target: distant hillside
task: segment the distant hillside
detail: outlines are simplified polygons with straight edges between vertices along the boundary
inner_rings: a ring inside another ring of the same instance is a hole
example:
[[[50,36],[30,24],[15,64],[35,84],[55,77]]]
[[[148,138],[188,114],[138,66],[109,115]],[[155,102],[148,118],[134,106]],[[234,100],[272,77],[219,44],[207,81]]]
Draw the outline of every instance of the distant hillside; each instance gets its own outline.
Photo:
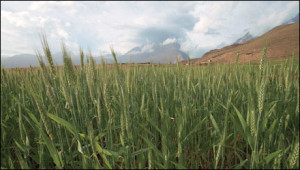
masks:
[[[154,63],[165,63],[167,62],[172,63],[176,63],[176,57],[178,57],[178,61],[182,61],[187,59],[187,54],[186,54],[180,50],[180,46],[177,42],[167,43],[168,44],[161,43],[157,43],[149,44],[134,48],[129,51],[123,55],[117,55],[118,63],[146,63],[151,61]],[[28,54],[22,54],[9,57],[1,57],[1,64],[6,68],[13,68],[17,67],[22,68],[31,66],[35,67],[36,66],[40,66],[36,55]],[[52,55],[55,64],[59,66],[63,65],[63,58],[61,53],[56,53]],[[79,55],[75,55],[71,53],[72,59],[74,65],[80,65],[80,59]],[[110,53],[103,56],[107,64],[110,64],[114,62]],[[93,58],[96,60],[96,64],[101,64],[101,56],[97,56]],[[43,57],[45,62],[47,63],[46,57]],[[86,63],[86,56],[84,60]]]
[[[127,63],[125,62],[134,63],[144,63],[148,62],[157,63],[166,63],[167,61],[171,63],[175,63],[176,62],[176,58],[177,56],[179,61],[182,61],[187,59],[187,54],[186,54],[180,50],[180,46],[179,44],[175,42],[172,43],[165,44],[161,43],[157,43],[149,44],[138,47],[136,47],[132,49],[125,54],[119,57],[118,58],[118,62]]]
[[[18,67],[20,68],[32,66],[38,66],[38,60],[36,56],[31,54],[19,54],[21,55],[17,55],[9,57],[1,57],[1,65],[5,66],[3,67],[6,68],[13,68]]]
[[[234,45],[238,44],[242,44],[246,42],[255,38],[257,37],[253,37],[250,32],[247,32],[244,36],[236,40],[233,44]],[[285,25],[293,23],[299,22],[299,12],[296,16],[288,20],[283,22],[281,25]]]
[[[291,24],[278,26],[269,31],[261,36],[255,39],[248,41],[243,44],[237,44],[228,46],[221,49],[217,49],[209,51],[208,53],[204,54],[202,58],[192,59],[190,64],[200,64],[207,61],[211,60],[212,63],[231,63],[235,61],[236,52],[240,54],[239,62],[259,61],[261,57],[263,47],[267,42],[267,53],[266,58],[271,59],[276,59],[291,56],[293,50],[298,57],[299,55],[299,22]],[[186,63],[186,61],[183,62]]]
[[[31,66],[34,67],[39,65],[38,59],[36,55],[28,54],[19,54],[21,55],[17,55],[9,57],[1,57],[1,63],[4,67],[5,68],[14,68],[16,67],[23,68]],[[63,65],[63,58],[61,53],[54,53],[56,54],[52,54],[54,62],[55,65],[59,66]],[[74,65],[80,65],[80,59],[79,55],[73,55],[71,53],[72,59],[72,61]],[[106,63],[113,63],[113,60],[111,59],[111,55],[105,55],[104,58]],[[101,62],[101,58],[102,57],[98,56],[93,58],[96,60],[96,64],[100,64]],[[46,64],[47,62],[47,60],[45,56],[43,56],[43,59]],[[86,57],[85,55],[84,62],[86,62]]]

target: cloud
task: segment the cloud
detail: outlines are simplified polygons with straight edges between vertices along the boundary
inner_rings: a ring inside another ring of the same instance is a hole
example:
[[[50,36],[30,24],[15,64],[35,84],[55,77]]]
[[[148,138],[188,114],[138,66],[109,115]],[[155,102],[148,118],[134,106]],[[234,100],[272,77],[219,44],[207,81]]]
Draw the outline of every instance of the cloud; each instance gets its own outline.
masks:
[[[70,36],[69,35],[64,29],[58,27],[56,30],[57,30],[57,34],[61,37],[63,37],[65,39],[69,39]]]
[[[257,18],[256,22],[253,22],[253,24],[250,28],[250,31],[253,35],[258,36],[278,25],[279,25],[285,21],[290,19],[294,17],[298,12],[299,14],[299,1],[294,1],[286,3],[282,2],[277,2],[273,4],[267,4],[271,6],[270,8],[261,9],[261,14],[259,18]]]
[[[128,54],[135,55],[133,54],[146,53],[150,53],[154,51],[153,46],[154,48],[154,43],[149,44],[143,45],[141,49],[138,49],[130,51]]]
[[[48,1],[50,2],[44,1],[40,1],[36,2],[32,2],[29,7],[29,10],[32,11],[37,11],[46,14],[46,13],[48,14],[53,12],[55,13],[58,11],[65,11],[63,12],[69,15],[74,15],[79,11],[80,7],[80,5],[79,4],[72,1],[64,1],[60,2],[56,1]]]
[[[150,44],[148,44],[142,47],[141,51],[142,53],[146,52],[150,53],[148,52],[153,52],[154,50],[153,49],[154,43]]]
[[[45,15],[37,15],[29,11],[24,11],[14,12],[3,9],[1,11],[1,23],[6,23],[1,25],[1,42],[3,42],[0,50],[4,53],[12,55],[24,53],[34,54],[34,49],[41,49],[39,34],[41,31],[45,31],[51,48],[55,52],[61,51],[60,50],[61,39],[66,42],[68,48],[74,50],[74,40],[67,29],[68,25],[66,25],[59,19]]]
[[[187,31],[186,35],[181,44],[181,49],[184,51],[188,51],[192,54],[190,55],[199,57],[199,50],[208,51],[228,45],[230,45],[236,40],[245,34],[245,30],[248,30],[254,36],[258,36],[272,28],[280,24],[284,21],[299,13],[299,2],[227,2],[215,3],[211,2],[207,3],[202,3],[196,5],[192,12],[192,13],[199,21],[194,25],[193,30]]]
[[[171,43],[175,43],[177,41],[176,38],[170,38],[166,39],[163,43],[160,44],[164,45],[171,44]]]
[[[94,2],[90,1],[80,2],[6,2],[1,2],[1,54],[10,55],[24,53],[29,53],[34,54],[33,47],[41,48],[38,34],[42,29],[46,32],[50,46],[53,52],[60,52],[62,39],[66,44],[70,51],[78,52],[78,46],[82,46],[85,50],[90,49],[94,55],[109,53],[111,44],[117,53],[123,54],[135,47],[147,44],[158,43],[165,44],[175,39],[181,46],[181,50],[190,53],[191,57],[201,57],[201,54],[217,47],[229,45],[245,34],[245,30],[249,31],[253,36],[257,36],[261,34],[286,20],[294,17],[299,11],[299,2],[260,2],[256,1],[252,2],[165,2],[162,1],[156,2],[145,1],[141,2]],[[151,50],[150,46],[144,46],[145,50]]]
[[[136,41],[139,42],[146,44],[146,43],[153,42],[157,43],[162,42],[168,38],[170,37],[174,37],[179,38],[179,37],[178,33],[174,32],[171,30],[164,29],[152,28],[147,28],[143,30],[138,34]]]
[[[15,13],[7,11],[3,11],[3,13],[1,10],[1,16],[2,18],[7,20],[9,24],[12,24],[16,26],[17,27],[22,27],[24,28],[29,26],[27,18],[28,18],[29,14],[28,12],[21,12]]]
[[[220,35],[220,31],[219,33],[216,29],[210,28],[203,34],[208,35],[217,35],[215,36]]]

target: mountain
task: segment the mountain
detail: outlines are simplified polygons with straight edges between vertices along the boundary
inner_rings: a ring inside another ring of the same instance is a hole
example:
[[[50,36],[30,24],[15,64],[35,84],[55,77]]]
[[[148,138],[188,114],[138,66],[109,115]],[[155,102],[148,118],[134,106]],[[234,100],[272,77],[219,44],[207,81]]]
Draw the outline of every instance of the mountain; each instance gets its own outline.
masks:
[[[234,42],[233,45],[240,44],[242,44],[246,42],[255,38],[257,37],[253,37],[250,33],[251,32],[247,32],[245,35]],[[281,25],[291,24],[292,23],[299,22],[299,12],[296,16],[282,23]]]
[[[254,38],[248,31],[244,36],[235,41],[233,44],[242,44],[250,40],[254,39]]]
[[[209,61],[212,63],[231,63],[235,62],[235,57],[238,52],[240,57],[238,62],[244,62],[259,61],[261,57],[263,48],[267,42],[267,48],[266,59],[277,59],[286,57],[291,56],[292,52],[295,51],[295,55],[299,56],[299,22],[296,23],[278,26],[267,32],[261,36],[255,39],[248,41],[243,44],[236,44],[224,47],[225,48],[212,50],[204,54],[202,58],[199,58],[190,60],[190,64],[202,64]],[[182,62],[186,64],[186,61]]]
[[[179,61],[182,61],[187,59],[187,54],[183,52],[180,50],[180,46],[178,43],[174,42],[172,43],[154,43],[140,46],[132,49],[123,55],[119,57],[118,58],[118,62],[121,63],[146,63],[151,61],[153,63],[164,63],[168,62],[172,63],[176,63],[176,58],[177,56]]]
[[[37,56],[30,54],[19,54],[21,55],[17,55],[9,57],[1,57],[1,65],[3,65],[5,69],[6,68],[12,68],[19,67],[19,68],[32,66],[38,66],[39,64],[37,57]]]
[[[165,62],[176,63],[176,55],[179,61],[187,60],[187,54],[186,54],[180,50],[180,45],[175,42],[171,43],[155,43],[149,44],[134,48],[129,51],[123,55],[118,55],[118,63],[144,63],[152,61],[154,63],[167,63]],[[13,68],[17,67],[22,68],[31,66],[34,67],[39,66],[38,59],[36,55],[28,54],[22,54],[9,57],[1,57],[1,64],[6,68]],[[63,58],[61,53],[52,53],[52,57],[54,61],[54,64],[58,66],[63,65]],[[72,61],[74,65],[80,65],[80,59],[79,55],[75,55],[71,51]],[[114,63],[111,54],[102,55],[104,59],[107,64]],[[101,57],[99,56],[94,57],[96,64],[101,64]],[[47,60],[45,56],[42,57],[46,64]],[[83,61],[86,63],[86,56]]]
[[[17,67],[22,68],[31,66],[34,67],[39,66],[39,64],[38,59],[36,55],[28,54],[18,54],[20,55],[16,55],[9,57],[1,57],[1,63],[4,67],[5,68],[13,68]],[[63,58],[61,53],[55,53],[51,55],[53,56],[52,57],[55,65],[59,66],[63,65]],[[80,65],[80,59],[79,55],[74,55],[71,51],[72,61],[74,65]],[[108,54],[103,56],[106,63],[113,63],[113,59],[111,59],[111,55]],[[100,64],[101,62],[101,57],[99,56],[95,57],[94,57],[96,64]],[[43,56],[43,59],[45,63],[48,63],[46,58],[47,57]],[[84,61],[86,64],[86,57],[85,55]]]

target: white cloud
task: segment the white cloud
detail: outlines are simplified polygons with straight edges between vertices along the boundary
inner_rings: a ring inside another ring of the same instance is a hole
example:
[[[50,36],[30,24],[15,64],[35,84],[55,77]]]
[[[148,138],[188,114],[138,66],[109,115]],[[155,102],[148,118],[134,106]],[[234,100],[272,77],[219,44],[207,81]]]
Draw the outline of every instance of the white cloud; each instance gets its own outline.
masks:
[[[146,53],[150,53],[154,51],[153,46],[154,48],[154,43],[150,43],[152,44],[147,44],[143,46],[142,46],[141,50],[136,50],[132,51],[129,53],[127,54],[135,55],[133,54]]]
[[[265,12],[257,18],[256,23],[255,21],[251,27],[250,25],[250,31],[253,35],[258,36],[278,25],[282,23],[286,20],[293,18],[295,16],[295,12],[293,14],[293,11],[298,11],[299,14],[299,1],[293,1],[287,3],[282,6],[282,4],[278,2],[276,5],[275,3],[272,7],[274,8],[267,8],[263,10]]]
[[[69,39],[70,36],[69,35],[65,30],[59,27],[57,29],[56,27],[57,33],[59,36],[64,38],[65,39]]]
[[[149,53],[154,51],[153,46],[154,46],[153,42],[152,44],[148,44],[142,47],[141,51],[142,53],[147,52]]]
[[[190,52],[191,57],[199,57],[199,51],[208,51],[215,48],[222,43],[228,45],[245,34],[244,30],[249,30],[252,35],[259,35],[286,20],[295,16],[299,11],[299,1],[291,2],[88,2],[53,2],[10,2],[6,1],[1,4],[1,54],[33,53],[33,47],[41,47],[38,34],[42,29],[46,32],[51,49],[55,52],[61,51],[61,40],[64,40],[71,51],[78,51],[77,46],[79,45],[86,49],[90,48],[92,52],[97,54],[101,51],[105,53],[109,53],[111,44],[117,53],[125,53],[134,47],[146,44],[143,48],[145,52],[153,50],[152,42],[158,39],[160,43],[164,45],[168,43],[177,42],[181,44],[181,49]],[[151,39],[152,34],[156,36],[156,38]]]
[[[29,11],[24,11],[14,12],[3,9],[1,12],[1,40],[2,44],[1,49],[4,53],[10,53],[10,55],[23,53],[27,53],[34,54],[34,49],[36,48],[41,49],[39,34],[41,31],[45,31],[46,35],[47,35],[50,46],[55,53],[61,50],[60,44],[62,39],[70,44],[74,43],[74,41],[66,29],[66,27],[61,20],[52,17],[48,15],[37,15]],[[74,50],[74,44],[69,48],[73,47],[72,50]]]
[[[283,21],[293,17],[299,12],[299,2],[230,2],[214,3],[210,2],[197,5],[191,13],[200,20],[194,25],[193,30],[186,32],[186,36],[181,45],[182,50],[191,52],[192,57],[201,57],[196,53],[201,49],[207,51],[214,49],[222,43],[228,45],[229,45],[245,34],[244,30],[248,29],[252,35],[257,36],[282,23]],[[211,28],[218,32],[218,36],[208,34]]]
[[[78,3],[71,1],[61,1],[63,2],[55,1],[38,1],[36,2],[32,2],[29,7],[29,10],[32,11],[37,11],[43,13],[48,13],[52,12],[63,11],[67,14],[73,15],[77,12],[79,8]]]
[[[220,2],[216,3],[212,3],[200,4],[196,5],[194,10],[193,11],[194,16],[198,18],[199,20],[195,25],[193,29],[193,32],[198,33],[203,33],[207,31],[209,27],[213,27],[211,26],[216,25],[219,23],[218,21],[222,20],[222,17],[228,14],[234,4],[234,2]]]
[[[24,27],[22,28],[28,27],[29,23],[28,25],[28,14],[29,16],[28,12],[21,12],[15,13],[8,11],[4,11],[6,10],[2,11],[1,12],[1,20],[3,19],[10,23],[11,24],[15,25],[17,27]]]
[[[165,40],[162,44],[163,45],[172,44],[170,43],[175,43],[177,41],[176,38],[169,38]]]

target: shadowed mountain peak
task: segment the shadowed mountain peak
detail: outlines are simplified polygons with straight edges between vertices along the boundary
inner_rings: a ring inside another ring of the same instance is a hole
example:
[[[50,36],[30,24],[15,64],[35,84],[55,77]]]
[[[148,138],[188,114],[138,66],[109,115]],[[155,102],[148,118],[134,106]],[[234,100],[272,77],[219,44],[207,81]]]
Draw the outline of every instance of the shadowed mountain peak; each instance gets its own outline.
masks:
[[[233,44],[242,44],[248,41],[253,39],[254,38],[248,31],[244,36],[235,41]]]
[[[148,44],[133,48],[123,55],[119,57],[118,56],[118,61],[124,63],[128,62],[131,63],[145,63],[149,62],[156,63],[167,63],[165,62],[175,63],[176,61],[176,57],[178,57],[178,61],[182,61],[187,59],[187,54],[181,51],[180,49],[180,45],[176,42],[167,43],[163,42],[164,43],[154,43]]]

